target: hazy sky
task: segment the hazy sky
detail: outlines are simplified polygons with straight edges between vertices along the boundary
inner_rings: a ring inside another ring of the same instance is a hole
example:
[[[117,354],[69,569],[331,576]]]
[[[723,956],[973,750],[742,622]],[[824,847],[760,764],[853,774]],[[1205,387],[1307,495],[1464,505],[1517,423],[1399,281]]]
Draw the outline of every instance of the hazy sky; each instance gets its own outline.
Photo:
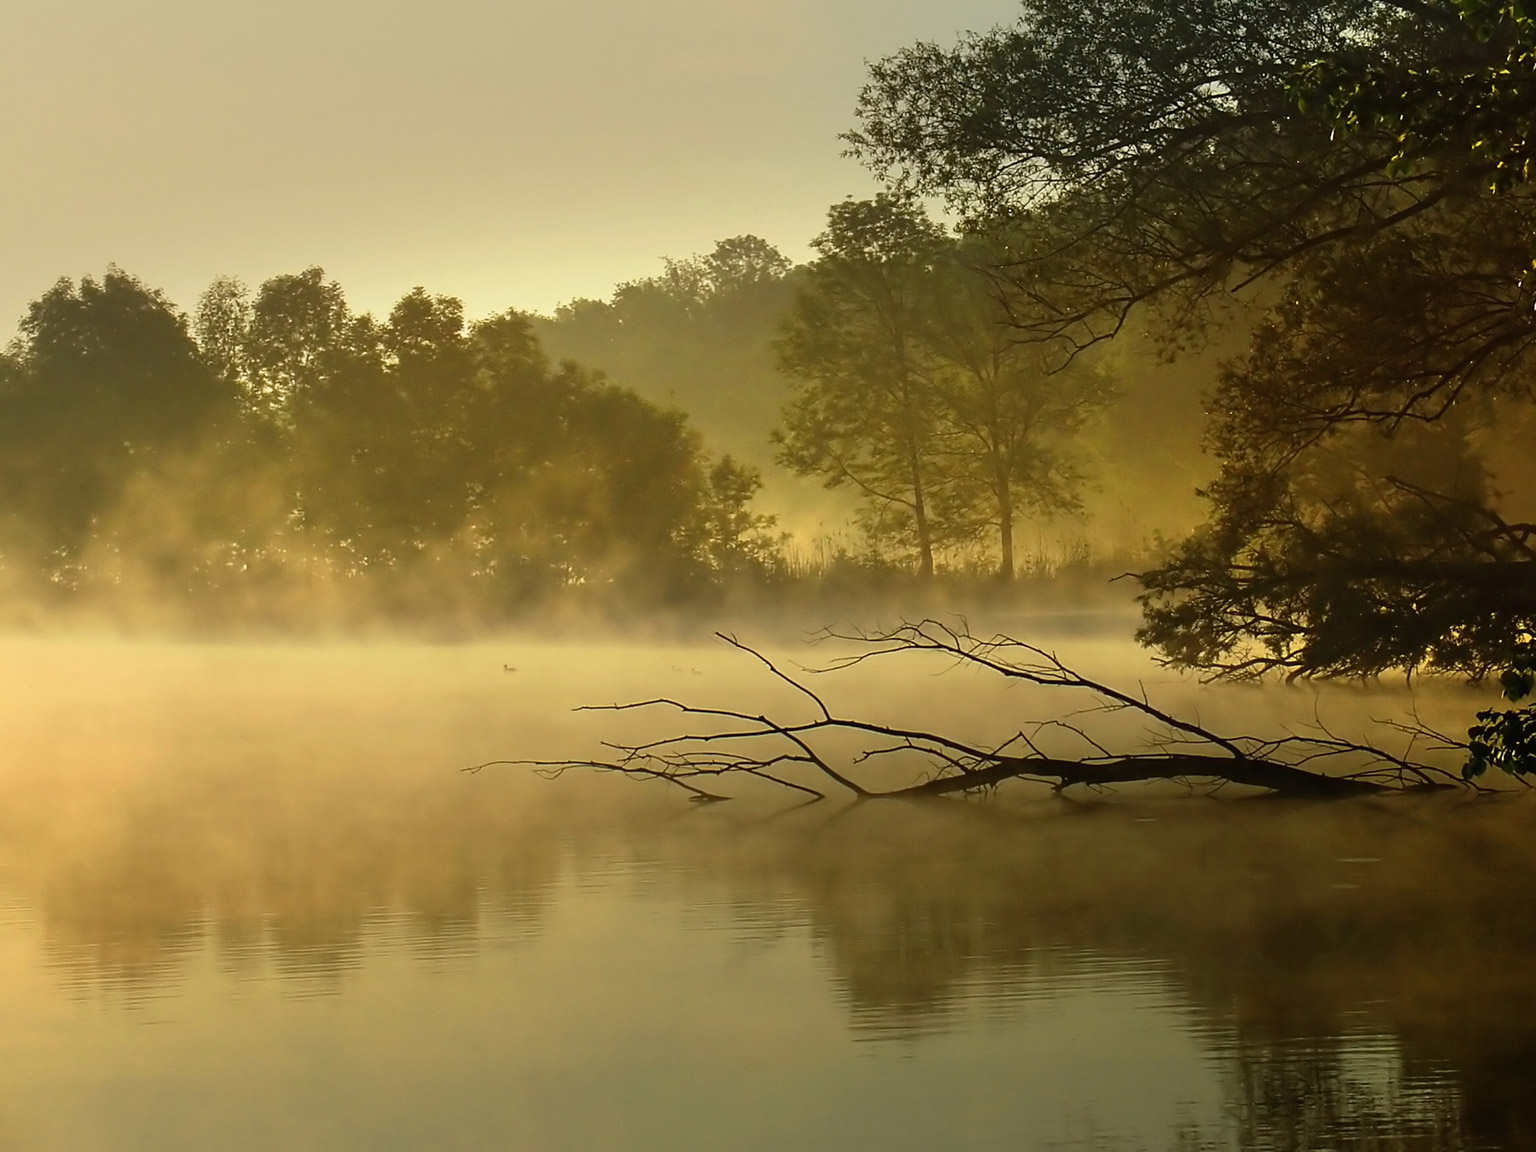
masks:
[[[113,261],[189,308],[213,276],[232,273],[250,282],[319,263],[344,285],[354,305],[380,311],[415,284],[462,296],[474,316],[509,306],[545,310],[576,295],[605,296],[616,281],[658,272],[662,256],[688,256],[727,236],[755,232],[801,259],[830,202],[874,187],[862,168],[841,156],[837,134],[849,127],[865,64],[918,38],[950,43],[959,32],[1012,20],[1013,0],[436,0],[12,0],[0,5],[0,252],[0,341],[7,339],[26,304],[63,275],[98,274]]]

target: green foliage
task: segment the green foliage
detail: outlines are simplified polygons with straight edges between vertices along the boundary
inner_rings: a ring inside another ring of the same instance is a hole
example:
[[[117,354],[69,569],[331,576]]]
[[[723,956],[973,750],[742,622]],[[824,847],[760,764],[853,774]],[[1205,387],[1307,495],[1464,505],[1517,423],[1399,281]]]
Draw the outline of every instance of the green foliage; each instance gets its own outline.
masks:
[[[1505,273],[1530,250],[1530,206],[1524,193],[1478,197],[1355,244],[1317,255],[1254,331],[1248,353],[1228,364],[1210,398],[1208,444],[1221,464],[1220,478],[1208,489],[1211,522],[1161,566],[1145,574],[1146,638],[1180,664],[1260,670],[1270,666],[1313,673],[1373,674],[1394,667],[1428,667],[1479,675],[1502,659],[1512,633],[1533,619],[1527,523],[1501,511],[1502,494],[1480,458],[1486,445],[1514,438],[1533,370],[1526,289]]]
[[[301,363],[325,368],[294,395],[291,406],[298,503],[306,523],[359,570],[395,568],[450,556],[512,597],[548,587],[600,584],[665,595],[703,578],[726,541],[698,527],[718,505],[698,438],[680,412],[660,408],[569,363],[551,367],[526,317],[510,312],[466,328],[461,302],[417,289],[397,303],[386,324],[371,329],[343,315],[330,327],[332,346],[316,349],[296,341]],[[366,330],[375,336],[366,346],[358,338]]]
[[[1129,167],[1153,171],[1169,159],[1195,160],[1214,141],[1240,134],[1286,99],[1286,83],[1299,63],[1323,55],[1344,42],[1344,34],[1383,9],[1367,0],[1299,4],[1286,0],[1223,0],[1195,5],[1170,5],[1154,0],[1027,0],[1014,24],[964,37],[952,50],[919,43],[874,64],[858,105],[860,127],[848,137],[855,150],[884,177],[950,198],[960,208],[982,215],[995,208],[1008,214],[1106,179],[1119,183]]]
[[[936,366],[933,378],[948,450],[943,464],[967,499],[964,522],[972,535],[995,530],[1001,577],[1014,576],[1014,533],[1017,520],[1079,514],[1090,475],[1075,440],[1117,394],[1109,372],[1083,359],[1067,364],[1056,363],[1049,348],[1017,340],[1010,323],[1019,315],[1000,301],[991,277],[982,271],[1011,259],[997,237],[972,234],[953,243],[937,266],[936,309],[923,325],[923,340]]]
[[[1505,698],[1516,703],[1530,695],[1536,686],[1536,643],[1528,637],[1517,643],[1508,668],[1501,673],[1500,680],[1501,691]]]
[[[1465,32],[1460,51],[1443,59],[1383,60],[1352,54],[1318,60],[1301,70],[1292,86],[1301,111],[1320,115],[1343,132],[1379,131],[1393,141],[1388,170],[1398,173],[1445,156],[1471,162],[1492,191],[1505,191],[1530,179],[1536,158],[1531,133],[1536,97],[1536,23],[1521,0],[1455,0],[1449,3],[1427,4],[1423,11],[1438,17],[1443,25],[1458,23]]]
[[[781,462],[798,472],[823,476],[829,486],[848,485],[858,492],[866,512],[865,526],[873,538],[908,543],[916,551],[920,575],[933,575],[937,505],[954,496],[949,479],[935,473],[941,435],[932,372],[921,337],[923,323],[933,310],[934,267],[947,245],[945,236],[910,198],[882,195],[871,201],[845,201],[832,207],[827,229],[812,242],[821,257],[810,269],[808,286],[798,295],[779,346],[781,368],[803,384],[784,411],[784,431],[777,435]]]
[[[252,305],[244,339],[245,391],[251,411],[281,423],[291,418],[291,408],[298,399],[344,369],[348,361],[368,354],[376,339],[371,318],[351,316],[340,285],[325,281],[323,269],[312,267],[301,273],[274,277],[262,284]]]
[[[748,575],[758,577],[778,573],[783,567],[782,551],[784,538],[774,532],[775,518],[752,511],[752,500],[762,487],[761,475],[757,470],[726,455],[714,463],[708,473],[708,494],[700,508],[699,548],[711,572],[733,577]]]
[[[1460,419],[1435,425],[1406,425],[1393,436],[1362,427],[1309,447],[1285,468],[1267,472],[1228,466],[1208,493],[1219,514],[1143,577],[1145,618],[1141,636],[1177,664],[1251,675],[1274,669],[1308,675],[1372,675],[1388,669],[1423,667],[1480,676],[1504,657],[1511,626],[1536,617],[1520,560],[1522,529],[1492,517],[1486,508],[1488,479],[1472,445],[1480,429]]]
[[[1530,525],[1509,514],[1476,459],[1512,406],[1528,403],[1536,370],[1530,333],[1533,200],[1523,185],[1536,100],[1530,52],[1532,23],[1522,5],[1494,0],[1339,0],[1307,5],[1251,0],[1171,7],[1148,0],[1027,0],[1017,23],[943,49],[920,44],[874,66],[851,144],[878,171],[1011,235],[1007,258],[993,263],[1020,340],[1077,350],[1119,334],[1135,309],[1149,307],[1170,351],[1182,351],[1228,314],[1223,302],[1247,289],[1253,342],[1216,384],[1208,443],[1220,465],[1207,525],[1144,577],[1145,638],[1176,662],[1231,672],[1367,673],[1423,665],[1478,673],[1498,662],[1512,635],[1532,623]],[[1444,436],[1418,436],[1417,424],[1453,423]]]
[[[1300,5],[1279,0],[1236,0],[1170,7],[1155,0],[1028,0],[1016,24],[965,38],[951,50],[918,44],[874,65],[859,104],[860,127],[848,136],[854,151],[888,180],[941,197],[978,225],[1005,227],[1013,236],[1009,260],[993,269],[999,286],[1010,294],[1019,337],[1078,348],[1115,337],[1138,306],[1158,310],[1154,325],[1174,351],[1201,338],[1235,288],[1267,281],[1272,289],[1305,272],[1305,261],[1322,250],[1348,248],[1479,185],[1482,177],[1455,164],[1404,168],[1392,162],[1397,145],[1379,126],[1341,134],[1329,120],[1298,112],[1294,87],[1299,72],[1318,61],[1373,61],[1384,67],[1418,68],[1483,50],[1460,19],[1423,17],[1437,5],[1352,0]]]
[[[1468,734],[1468,757],[1463,769],[1463,779],[1473,780],[1484,774],[1490,766],[1516,776],[1525,776],[1536,772],[1536,706],[1527,705],[1518,709],[1493,709],[1480,711]],[[1514,704],[1529,696],[1536,687],[1536,643],[1528,634],[1516,644],[1500,679],[1503,696]]]
[[[578,300],[535,324],[551,353],[592,364],[651,399],[683,407],[712,441],[754,465],[777,462],[802,475],[817,476],[852,499],[829,507],[783,475],[770,479],[769,500],[794,512],[842,516],[853,502],[867,540],[890,557],[927,570],[924,556],[975,552],[984,537],[1006,572],[1013,550],[1007,539],[1017,519],[1072,512],[1085,482],[1085,468],[1069,441],[1107,390],[1099,373],[1059,373],[1028,349],[1014,348],[1001,306],[975,267],[976,236],[961,244],[932,222],[909,196],[888,195],[833,206],[814,264],[795,269],[767,243],[750,235],[722,241],[707,256],[666,261],[663,275],[620,285],[608,301]],[[774,456],[766,431],[777,422]]]
[[[248,371],[246,358],[252,314],[248,291],[241,281],[228,277],[220,277],[202,294],[194,317],[193,332],[203,361],[219,380],[233,392],[240,387]]]
[[[722,240],[709,254],[685,260],[665,260],[663,274],[618,285],[609,300],[577,300],[558,308],[552,318],[534,318],[535,331],[554,360],[571,359],[595,369],[660,405],[683,408],[711,444],[761,468],[772,461],[766,434],[786,398],[785,384],[775,371],[771,345],[781,319],[790,306],[798,278],[787,259],[765,240],[748,235]]]

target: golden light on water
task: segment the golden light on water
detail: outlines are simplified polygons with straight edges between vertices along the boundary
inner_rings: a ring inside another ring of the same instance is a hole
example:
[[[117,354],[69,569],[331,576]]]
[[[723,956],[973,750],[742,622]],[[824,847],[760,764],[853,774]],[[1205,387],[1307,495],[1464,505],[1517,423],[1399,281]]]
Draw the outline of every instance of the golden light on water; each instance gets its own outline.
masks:
[[[1455,1115],[1455,1093],[1423,1067],[1454,1067],[1464,1044],[1498,1045],[1524,1010],[1523,809],[1388,803],[1282,809],[1173,800],[1065,807],[1038,792],[988,804],[795,807],[770,790],[702,809],[661,788],[589,776],[550,782],[511,767],[466,776],[458,767],[493,755],[569,753],[597,735],[569,706],[656,694],[794,706],[755,664],[720,646],[185,644],[12,638],[0,650],[8,692],[0,711],[9,738],[0,760],[0,1066],[0,1131],[15,1147],[413,1146],[442,1139],[701,1147],[754,1130],[766,1146],[828,1147],[851,1115],[865,1131],[976,1143],[1001,1130],[1088,1148],[1094,1131],[1154,1145],[1183,1125],[1274,1124],[1276,1115],[1230,1097],[1233,1077],[1312,1077],[1317,1092],[1349,1091],[1360,1124],[1427,1130]],[[875,669],[817,686],[848,707],[983,728],[1031,699],[963,677]],[[1263,695],[1240,689],[1200,693],[1208,720],[1311,713],[1310,693]],[[1334,719],[1370,710],[1373,694],[1342,688],[1321,701]],[[1136,663],[1122,642],[1077,640],[1086,661]],[[1495,931],[1484,924],[1490,906],[1511,900]]]

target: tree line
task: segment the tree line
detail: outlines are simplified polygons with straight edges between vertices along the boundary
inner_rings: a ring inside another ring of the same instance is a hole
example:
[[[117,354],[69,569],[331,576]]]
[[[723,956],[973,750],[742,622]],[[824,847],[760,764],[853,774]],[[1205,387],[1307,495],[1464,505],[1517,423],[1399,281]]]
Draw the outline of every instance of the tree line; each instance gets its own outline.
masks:
[[[1087,472],[1072,437],[1112,393],[1103,371],[1052,372],[1030,348],[1012,344],[971,242],[937,227],[909,196],[835,204],[811,265],[798,268],[758,237],[725,239],[709,255],[667,263],[663,275],[619,286],[609,301],[576,300],[548,318],[510,312],[470,322],[459,299],[413,289],[382,320],[350,308],[342,288],[317,268],[269,279],[253,291],[227,277],[208,287],[189,316],[124,270],[57,284],[31,304],[0,364],[0,546],[10,589],[60,600],[98,594],[184,600],[215,613],[314,594],[403,615],[458,606],[495,618],[566,593],[633,603],[707,599],[736,584],[766,585],[785,578],[784,536],[755,505],[763,468],[783,467],[853,492],[867,558],[929,578],[939,557],[989,548],[997,572],[1012,577],[1018,517],[1074,512]],[[552,359],[545,344],[683,387],[648,399],[570,358]],[[758,464],[707,453],[691,411],[759,446]]]
[[[572,363],[553,364],[541,350],[528,317],[509,312],[468,324],[460,301],[414,289],[382,321],[350,309],[341,287],[315,268],[265,281],[254,293],[227,278],[210,286],[190,318],[123,270],[58,284],[29,306],[19,337],[0,359],[0,493],[6,573],[13,588],[64,598],[92,592],[140,593],[224,611],[312,594],[334,605],[356,594],[360,609],[426,614],[456,604],[507,615],[557,590],[607,591],[645,600],[685,595],[769,562],[774,540],[750,506],[758,479],[729,457],[711,458],[681,412],[658,407]]]
[[[893,187],[943,198],[969,228],[1006,237],[1005,254],[992,264],[1018,338],[1073,358],[1151,318],[1172,356],[1230,327],[1236,311],[1246,346],[1224,364],[1208,391],[1207,447],[1218,465],[1203,525],[1140,575],[1144,621],[1138,637],[1174,664],[1227,676],[1325,676],[1425,670],[1499,676],[1505,697],[1519,705],[1536,685],[1536,521],[1528,446],[1536,389],[1536,201],[1531,140],[1536,120],[1536,20],[1520,0],[1234,0],[1174,8],[1149,0],[1025,0],[1018,21],[945,48],[920,43],[873,65],[849,145]],[[1536,771],[1536,706],[1482,710],[1464,739],[1420,732],[1462,752],[1468,782],[1497,766],[1520,778]]]
[[[1536,626],[1527,432],[1532,416],[1532,197],[1525,143],[1536,116],[1536,32],[1521,6],[1501,0],[1234,0],[1172,11],[1154,0],[1027,0],[1016,22],[945,47],[919,44],[873,64],[848,143],[890,190],[834,206],[804,268],[749,236],[543,319],[509,314],[468,324],[457,301],[414,291],[383,321],[354,314],[318,270],[270,281],[251,294],[215,284],[190,319],[124,273],[57,287],[34,303],[0,366],[0,490],[7,570],[62,593],[89,581],[141,579],[179,589],[344,575],[412,589],[443,575],[511,604],[545,587],[632,587],[675,595],[774,567],[775,534],[752,504],[761,467],[785,466],[850,494],[872,552],[923,577],[982,548],[997,572],[1012,571],[1019,519],[1072,514],[1088,487],[1083,434],[1116,397],[1104,360],[1135,336],[1177,362],[1203,346],[1231,349],[1206,386],[1206,522],[1143,569],[1144,639],[1176,663],[1231,674],[1365,675],[1419,667],[1479,675],[1508,665]],[[668,340],[636,340],[646,329],[675,332],[677,402],[777,434],[751,465],[710,458],[680,412],[616,387],[563,357],[665,375]],[[956,225],[938,227],[921,208],[927,196],[942,199]]]
[[[1010,353],[1025,347],[1052,378],[1145,324],[1174,359],[1213,339],[1236,343],[1207,388],[1207,446],[1218,472],[1204,490],[1206,521],[1141,572],[1142,640],[1172,664],[1226,677],[1372,675],[1427,670],[1498,679],[1513,708],[1485,708],[1463,738],[1404,724],[1398,731],[1462,756],[1462,782],[1472,786],[1494,766],[1522,779],[1536,772],[1536,676],[1536,515],[1528,444],[1536,397],[1536,19],[1521,0],[1228,0],[1178,7],[1151,0],[1025,0],[1016,22],[944,47],[919,43],[873,65],[848,144],[892,189],[886,205],[942,197],[989,277]],[[598,768],[665,778],[714,799],[696,781],[743,774],[808,792],[814,786],[779,774],[788,764],[860,796],[985,789],[1018,777],[1068,784],[1175,777],[1252,784],[1280,758],[1286,770],[1263,788],[1445,787],[1444,765],[1322,733],[1265,743],[1158,714],[1171,742],[1121,756],[1078,731],[1089,751],[1060,759],[1034,737],[1062,726],[1046,718],[999,747],[839,717],[797,682],[811,718],[779,721],[741,710],[734,749],[704,730],[625,747]],[[898,382],[914,380],[923,337],[878,341],[889,360],[857,411],[903,432],[880,459],[830,447],[802,463],[840,466],[848,483],[896,485],[922,549],[927,495],[916,466],[929,423]],[[1038,647],[928,621],[852,638],[874,655],[920,650],[1034,683],[1085,689],[1120,706],[1148,712],[1147,700],[1079,677]],[[840,256],[838,225],[869,224],[853,206],[820,240],[823,311],[797,305],[809,350],[844,328],[835,303],[866,288],[865,325],[906,336],[906,255],[863,282]],[[856,764],[904,751],[924,762],[925,783],[891,792],[848,778],[807,739],[832,728],[875,743]],[[798,398],[786,434],[814,447],[815,388]],[[806,364],[868,364],[834,347]],[[1346,776],[1320,770],[1334,756],[1356,761]],[[1191,736],[1216,752],[1190,758]]]

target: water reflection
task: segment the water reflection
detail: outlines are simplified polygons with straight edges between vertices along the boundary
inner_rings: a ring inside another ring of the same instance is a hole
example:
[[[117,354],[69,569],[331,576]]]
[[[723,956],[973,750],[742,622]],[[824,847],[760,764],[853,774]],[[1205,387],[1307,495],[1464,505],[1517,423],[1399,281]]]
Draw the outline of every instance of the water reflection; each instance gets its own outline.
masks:
[[[464,684],[421,695],[443,670],[424,669],[360,713],[371,737],[317,702],[318,723],[290,710],[288,735],[241,739],[206,708],[155,713],[160,739],[143,743],[142,700],[67,738],[20,730],[0,808],[0,999],[30,987],[92,1010],[66,1019],[85,1046],[120,1024],[211,1015],[226,1039],[253,1027],[241,1012],[273,1011],[271,998],[393,1005],[366,1033],[378,1059],[409,1061],[445,1045],[438,1067],[451,1078],[478,1043],[499,1075],[538,1080],[539,1060],[591,1061],[589,1027],[628,1072],[659,1057],[646,1031],[669,1019],[688,1040],[666,1073],[690,1083],[730,1072],[728,1053],[773,1053],[832,1084],[862,1084],[869,1110],[899,1116],[921,1089],[936,1109],[985,1087],[1032,1103],[974,1098],[975,1130],[950,1132],[949,1146],[1224,1149],[1515,1149],[1536,1146],[1536,988],[1528,977],[1536,946],[1530,804],[1395,799],[1325,806],[1274,802],[1066,803],[1019,795],[981,804],[699,808],[614,780],[534,782],[511,772],[462,777],[442,764],[472,760],[466,737],[507,702],[491,690],[444,729],[423,720]],[[689,1090],[643,1125],[659,1091],[610,1085],[614,1147],[840,1145],[836,1122],[808,1131],[708,1113]],[[545,1038],[538,1049],[476,1037],[475,1029],[510,999]],[[806,1046],[842,1032],[887,1070],[873,1079],[856,1054],[822,1068]],[[465,995],[461,1008],[414,1015],[404,964],[437,980],[431,996]],[[893,1055],[943,1075],[920,1089],[883,1062]],[[888,1134],[888,1147],[922,1147],[910,1116]],[[543,1130],[495,1128],[547,1146],[564,1113]],[[1057,1099],[1056,1126],[1024,1117]],[[33,1049],[14,1037],[0,1059],[21,1060]],[[774,1108],[819,1116],[814,1099]],[[765,1072],[739,1069],[726,1094]],[[41,942],[38,962],[24,953],[29,932]],[[172,1062],[166,1075],[206,1075]],[[111,745],[113,761],[82,754]],[[423,758],[440,741],[453,755]]]
[[[1529,1147],[1536,1139],[1536,995],[1527,976],[1536,945],[1528,803],[1472,805],[1399,800],[1369,804],[1314,806],[1265,802],[1207,808],[1051,807],[1044,810],[866,808],[779,854],[765,834],[755,868],[722,869],[744,886],[793,880],[829,949],[855,1025],[883,1034],[943,1027],[965,997],[1005,1012],[1015,1000],[1126,969],[1174,986],[1209,1048],[1223,1055],[1230,1133],[1185,1133],[1186,1146],[1258,1148],[1373,1147],[1389,1136],[1413,1147]],[[740,852],[741,833],[707,840]]]
[[[313,989],[338,989],[343,976],[359,967],[367,938],[384,936],[421,957],[446,957],[474,950],[484,917],[535,930],[562,861],[554,825],[493,787],[475,789],[446,771],[434,782],[384,791],[360,781],[336,781],[322,794],[308,781],[274,778],[211,781],[178,804],[128,804],[118,824],[91,841],[69,827],[50,828],[44,844],[10,845],[43,865],[36,896],[51,963],[75,994],[107,990],[131,1001],[177,979],[190,954],[209,947],[230,975],[254,972],[269,958],[278,972]]]

